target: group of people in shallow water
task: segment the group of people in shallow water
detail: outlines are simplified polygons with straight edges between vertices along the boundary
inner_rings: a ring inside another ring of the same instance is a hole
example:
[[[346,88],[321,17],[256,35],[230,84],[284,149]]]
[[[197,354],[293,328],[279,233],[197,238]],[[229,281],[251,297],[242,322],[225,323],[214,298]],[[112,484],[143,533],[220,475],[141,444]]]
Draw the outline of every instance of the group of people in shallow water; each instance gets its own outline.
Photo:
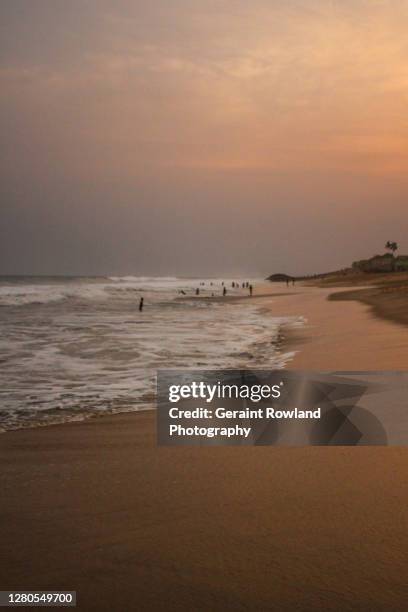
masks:
[[[242,282],[242,288],[248,288],[249,292],[249,295],[252,296],[253,292],[253,285],[246,281],[247,282]],[[222,280],[221,286],[223,287],[222,291],[222,295],[225,297],[227,294],[227,289],[225,284]],[[240,283],[236,282],[237,281],[232,281],[231,285],[233,289],[237,288],[237,289],[241,287]],[[200,289],[196,288],[195,293],[196,297],[200,295]],[[201,282],[200,285],[205,286],[205,282]],[[178,293],[181,293],[185,295],[185,291],[181,291]],[[211,297],[215,297],[215,293],[212,293]],[[210,282],[210,286],[213,286],[213,282]]]
[[[253,288],[252,284],[247,283],[243,283],[242,286],[242,288],[248,288],[249,290],[249,295],[252,296],[253,294]],[[227,290],[225,286],[223,288],[223,296],[226,296],[227,294]],[[235,288],[235,287],[239,288],[239,284],[235,283],[236,284],[232,283],[232,287]]]
[[[247,288],[251,297],[253,294],[253,286],[247,281],[241,283],[241,284],[235,281],[232,281],[231,286],[234,290],[242,287],[243,289]],[[226,297],[227,293],[227,289],[225,284],[223,280],[221,284],[222,288],[222,296]],[[144,305],[144,299],[145,298],[141,297],[139,303],[139,311],[142,312]],[[200,295],[200,289],[198,286],[195,291],[195,295],[198,296]],[[183,295],[187,295],[186,291],[182,290],[179,290],[179,294]],[[200,286],[205,286],[205,282],[200,282]],[[211,281],[208,285],[212,286],[215,284]],[[215,293],[212,293],[211,297],[215,297]]]
[[[248,289],[250,297],[253,295],[253,286],[247,281],[240,283],[236,281],[232,281],[231,285],[232,289],[237,289],[241,288],[244,289]],[[227,288],[223,280],[221,284],[222,288],[222,296],[226,297],[227,293]],[[291,281],[293,286],[295,285],[295,278],[286,277],[286,284],[288,287]],[[139,304],[139,311],[142,312],[144,305],[144,298],[141,296]],[[198,296],[200,295],[200,287],[195,288],[195,295]],[[179,294],[184,295],[188,295],[184,289],[179,290]],[[200,286],[205,286],[206,284],[204,281],[200,282]],[[211,281],[209,284],[211,287],[215,284]],[[211,297],[215,297],[215,293],[211,293]]]

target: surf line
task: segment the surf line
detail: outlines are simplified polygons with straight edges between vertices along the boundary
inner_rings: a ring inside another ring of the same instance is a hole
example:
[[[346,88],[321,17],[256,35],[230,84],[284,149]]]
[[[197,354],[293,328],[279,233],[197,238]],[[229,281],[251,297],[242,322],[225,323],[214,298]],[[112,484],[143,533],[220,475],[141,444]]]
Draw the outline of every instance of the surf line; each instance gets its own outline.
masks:
[[[189,437],[205,437],[209,438],[220,437],[241,437],[247,438],[251,431],[251,427],[242,427],[238,425],[231,427],[204,427],[196,425],[191,427],[184,427],[180,425],[169,425],[169,432],[170,436]]]

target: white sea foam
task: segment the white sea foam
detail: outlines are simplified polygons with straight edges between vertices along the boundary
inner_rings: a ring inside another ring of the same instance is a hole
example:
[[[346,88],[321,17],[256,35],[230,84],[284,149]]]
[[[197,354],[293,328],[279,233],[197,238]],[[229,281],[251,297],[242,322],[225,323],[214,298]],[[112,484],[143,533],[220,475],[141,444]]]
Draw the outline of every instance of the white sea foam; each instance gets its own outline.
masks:
[[[83,418],[95,414],[152,408],[154,404],[155,376],[157,368],[208,368],[283,367],[292,354],[282,352],[278,340],[283,323],[301,324],[294,319],[273,317],[248,300],[229,302],[189,299],[199,286],[201,295],[221,295],[222,287],[220,279],[191,279],[136,277],[99,278],[101,279],[33,279],[0,281],[1,326],[0,347],[0,427],[7,429]],[[246,294],[247,290],[231,288],[231,279],[225,279],[229,294]],[[145,300],[145,310],[139,314],[138,305],[141,294]]]
[[[221,279],[182,279],[174,277],[147,277],[125,276],[123,277],[104,277],[85,279],[80,278],[66,280],[62,279],[51,282],[45,282],[42,278],[34,279],[28,278],[26,282],[19,280],[13,282],[9,280],[0,280],[0,306],[23,306],[31,304],[44,304],[68,299],[89,300],[100,300],[107,299],[110,294],[117,297],[126,296],[124,292],[138,292],[144,295],[159,294],[166,300],[172,300],[180,296],[179,290],[192,293],[198,286],[202,295],[209,295],[216,290],[220,293]],[[230,289],[232,280],[228,279],[225,282]],[[205,282],[203,287],[199,282]]]
[[[45,304],[71,298],[96,299],[103,299],[105,286],[101,285],[92,284],[88,286],[83,283],[60,283],[49,284],[4,285],[0,284],[0,306],[24,306],[30,304]]]

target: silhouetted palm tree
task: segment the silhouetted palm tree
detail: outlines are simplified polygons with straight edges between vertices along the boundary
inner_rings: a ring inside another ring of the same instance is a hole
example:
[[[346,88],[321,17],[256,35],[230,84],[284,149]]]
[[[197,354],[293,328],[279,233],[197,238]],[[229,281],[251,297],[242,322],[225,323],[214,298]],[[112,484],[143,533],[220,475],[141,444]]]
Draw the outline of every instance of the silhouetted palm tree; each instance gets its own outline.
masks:
[[[398,248],[398,246],[397,242],[389,241],[388,240],[385,246],[386,249],[392,251],[393,256],[394,254],[394,253]]]
[[[386,249],[391,251],[393,256],[392,269],[394,272],[395,270],[395,252],[398,248],[398,246],[397,242],[391,241],[387,241],[385,245],[385,247]]]

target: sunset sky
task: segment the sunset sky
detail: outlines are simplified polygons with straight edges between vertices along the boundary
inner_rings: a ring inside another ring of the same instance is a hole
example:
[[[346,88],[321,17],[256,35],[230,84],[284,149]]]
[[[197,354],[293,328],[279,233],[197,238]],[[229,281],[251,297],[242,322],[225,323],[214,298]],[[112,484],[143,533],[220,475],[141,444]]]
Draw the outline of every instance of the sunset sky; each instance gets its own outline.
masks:
[[[55,0],[1,0],[0,7],[1,148],[0,273],[38,273],[172,275],[302,273],[323,271],[349,265],[352,260],[381,252],[387,239],[399,241],[401,252],[408,253],[408,2],[400,0]]]

